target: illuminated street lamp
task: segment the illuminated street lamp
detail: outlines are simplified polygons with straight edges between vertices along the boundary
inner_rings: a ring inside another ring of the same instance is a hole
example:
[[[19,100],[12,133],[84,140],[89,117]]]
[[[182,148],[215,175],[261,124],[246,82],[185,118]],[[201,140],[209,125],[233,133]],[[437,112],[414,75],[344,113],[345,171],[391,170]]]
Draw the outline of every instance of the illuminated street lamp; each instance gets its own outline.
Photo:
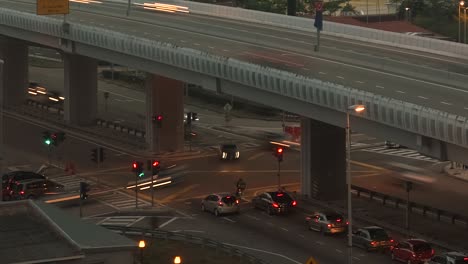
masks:
[[[461,9],[465,4],[465,3],[463,0],[459,2],[458,11],[459,11],[458,14],[458,41],[461,42]]]
[[[140,240],[138,246],[140,250],[140,264],[144,263],[143,262],[143,252],[146,245],[145,241],[144,240]]]
[[[348,264],[352,264],[352,223],[353,225],[352,217],[351,182],[351,170],[350,166],[351,158],[350,160],[351,140],[350,135],[351,131],[350,126],[350,112],[359,113],[363,112],[365,109],[365,105],[352,105],[347,108],[346,115],[346,172],[347,194],[347,216],[349,225],[348,226]]]
[[[182,261],[180,256],[176,256],[174,259],[174,264],[181,264],[182,262]]]
[[[409,11],[410,9],[411,8],[407,7],[404,9],[406,10],[405,14],[407,22],[408,21],[410,21]]]

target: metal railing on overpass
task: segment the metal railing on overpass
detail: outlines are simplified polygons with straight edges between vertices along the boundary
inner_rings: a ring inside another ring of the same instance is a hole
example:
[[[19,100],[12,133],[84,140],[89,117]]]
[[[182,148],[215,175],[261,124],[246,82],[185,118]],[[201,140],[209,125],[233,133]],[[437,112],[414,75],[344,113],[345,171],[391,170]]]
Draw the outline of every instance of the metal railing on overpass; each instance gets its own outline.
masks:
[[[293,73],[244,62],[234,59],[217,56],[192,49],[178,47],[174,45],[151,40],[101,28],[79,24],[71,23],[69,34],[64,33],[62,29],[62,20],[50,17],[44,17],[5,8],[0,8],[0,24],[71,40],[75,42],[106,49],[140,58],[146,60],[154,61],[195,72],[211,77],[229,81],[270,93],[331,109],[344,113],[349,105],[360,104],[365,105],[367,110],[362,117],[372,121],[457,145],[468,149],[468,121],[465,117],[413,104],[336,84],[309,78]]]
[[[118,226],[106,225],[102,227],[112,230],[123,235],[135,236],[144,236],[150,238],[155,238],[167,240],[179,241],[191,243],[198,245],[202,247],[206,247],[214,249],[216,253],[222,254],[226,254],[233,257],[239,257],[239,264],[268,264],[267,262],[252,255],[248,254],[229,244],[216,241],[216,240],[201,237],[186,233],[166,231],[157,229],[153,230],[145,228],[132,227]]]

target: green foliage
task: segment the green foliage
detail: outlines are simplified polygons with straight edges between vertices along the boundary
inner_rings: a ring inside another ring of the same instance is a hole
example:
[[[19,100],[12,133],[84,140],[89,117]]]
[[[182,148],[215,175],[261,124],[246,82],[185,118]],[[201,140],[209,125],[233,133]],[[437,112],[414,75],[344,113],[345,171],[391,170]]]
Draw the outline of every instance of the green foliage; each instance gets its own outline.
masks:
[[[238,3],[242,6],[247,9],[260,10],[258,11],[270,12],[274,13],[285,14],[287,9],[287,1],[285,0],[241,0],[243,1]]]
[[[356,7],[352,6],[350,2],[348,0],[345,5],[341,8],[341,12],[343,13],[356,15],[357,14],[359,13],[356,11]]]

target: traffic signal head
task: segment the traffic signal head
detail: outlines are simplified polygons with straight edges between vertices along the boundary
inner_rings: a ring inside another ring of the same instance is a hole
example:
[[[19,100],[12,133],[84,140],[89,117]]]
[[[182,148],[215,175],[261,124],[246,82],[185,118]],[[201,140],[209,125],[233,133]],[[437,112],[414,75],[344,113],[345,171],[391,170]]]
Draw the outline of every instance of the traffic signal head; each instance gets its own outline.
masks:
[[[279,162],[283,161],[283,157],[284,149],[281,147],[276,147],[274,155],[276,156]]]
[[[154,114],[152,120],[153,118],[153,122],[155,122],[157,126],[158,127],[160,127],[158,128],[162,127],[163,115],[159,114]]]
[[[88,195],[88,193],[90,190],[90,185],[88,183],[84,182],[80,182],[80,199],[85,200],[83,199],[87,199]]]
[[[98,161],[98,148],[93,148],[95,149],[92,149],[91,159],[92,161],[97,163]]]
[[[282,154],[283,152],[283,148],[279,147],[276,149],[276,151],[278,154]]]
[[[43,134],[43,139],[45,144],[49,146],[50,145],[52,144],[51,133],[48,131],[44,131]]]
[[[137,172],[138,168],[138,162],[136,161],[135,160],[132,164],[132,170],[133,172]]]
[[[153,160],[152,163],[152,175],[158,175],[160,171],[160,162],[157,160]]]
[[[134,161],[132,164],[132,171],[136,173],[138,177],[143,177],[144,175],[144,171],[143,173],[144,167],[143,169],[143,164],[142,162]]]

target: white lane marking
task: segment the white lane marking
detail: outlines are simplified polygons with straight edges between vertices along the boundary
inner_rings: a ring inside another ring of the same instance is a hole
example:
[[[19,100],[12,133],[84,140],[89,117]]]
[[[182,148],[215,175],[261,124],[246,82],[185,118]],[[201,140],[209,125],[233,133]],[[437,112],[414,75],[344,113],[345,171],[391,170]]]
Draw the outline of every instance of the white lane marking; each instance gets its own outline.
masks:
[[[324,75],[328,73],[323,72],[319,72],[319,74],[320,74]]]
[[[99,91],[108,92],[110,94],[116,95],[121,97],[129,99],[140,102],[144,102],[146,101],[137,99],[127,96],[117,93],[113,92],[109,90],[99,89]]]
[[[228,52],[230,50],[224,49],[223,50],[224,52]]]
[[[308,68],[305,68],[303,67],[302,69],[307,71],[311,69]]]
[[[298,264],[302,264],[302,262],[297,261],[292,259],[292,258],[287,257],[287,256],[272,252],[264,250],[254,248],[243,246],[228,243],[224,243],[224,244],[229,246],[241,248],[250,250],[264,253],[273,255],[278,256],[290,261],[290,262]]]
[[[246,216],[252,219],[256,220],[260,220],[260,219],[254,216],[247,214],[246,215]]]
[[[316,244],[320,245],[324,245],[326,243],[319,241],[315,241]]]
[[[447,105],[451,105],[453,104],[446,102],[442,101],[439,103]]]
[[[464,107],[465,110],[468,110],[468,107]]]
[[[305,236],[301,234],[297,235],[302,238],[305,238]]]
[[[335,76],[340,79],[344,79],[344,77],[342,76]]]
[[[264,155],[264,152],[259,152],[261,153],[258,153],[248,158],[248,160],[253,160],[258,158]]]
[[[198,43],[194,43],[195,46],[200,46],[200,44]]]
[[[281,228],[282,230],[287,231],[289,230],[285,228]]]
[[[160,35],[159,34],[155,34],[155,36],[160,37]]]
[[[405,94],[406,92],[400,90],[396,90],[397,93]]]
[[[419,96],[417,97],[425,100],[429,99],[428,98],[423,96]]]
[[[355,257],[352,258],[355,259],[359,261],[362,259]]]
[[[168,37],[169,41],[170,40],[174,39],[172,37]]]
[[[145,35],[149,35],[151,33],[147,32],[144,32]]]
[[[376,88],[384,89],[385,87],[378,85],[376,85]]]
[[[397,167],[413,171],[424,172],[425,170],[425,169],[414,166],[408,165],[403,163],[395,162],[388,162],[387,164]],[[416,154],[419,155],[419,153]]]
[[[335,251],[339,253],[343,253],[344,252],[338,249],[335,249]]]
[[[210,49],[214,49],[214,47],[213,46],[209,46]]]
[[[273,226],[273,223],[269,222],[267,222],[268,225]]]
[[[229,218],[225,217],[222,218],[224,219],[231,222],[235,223],[236,221],[233,220]]]
[[[165,222],[158,227],[161,228],[162,228],[167,225],[176,220],[178,217],[173,217],[173,218]]]
[[[362,81],[354,81],[361,84],[365,82]]]
[[[183,40],[179,40],[183,43],[186,43],[188,41]]]

